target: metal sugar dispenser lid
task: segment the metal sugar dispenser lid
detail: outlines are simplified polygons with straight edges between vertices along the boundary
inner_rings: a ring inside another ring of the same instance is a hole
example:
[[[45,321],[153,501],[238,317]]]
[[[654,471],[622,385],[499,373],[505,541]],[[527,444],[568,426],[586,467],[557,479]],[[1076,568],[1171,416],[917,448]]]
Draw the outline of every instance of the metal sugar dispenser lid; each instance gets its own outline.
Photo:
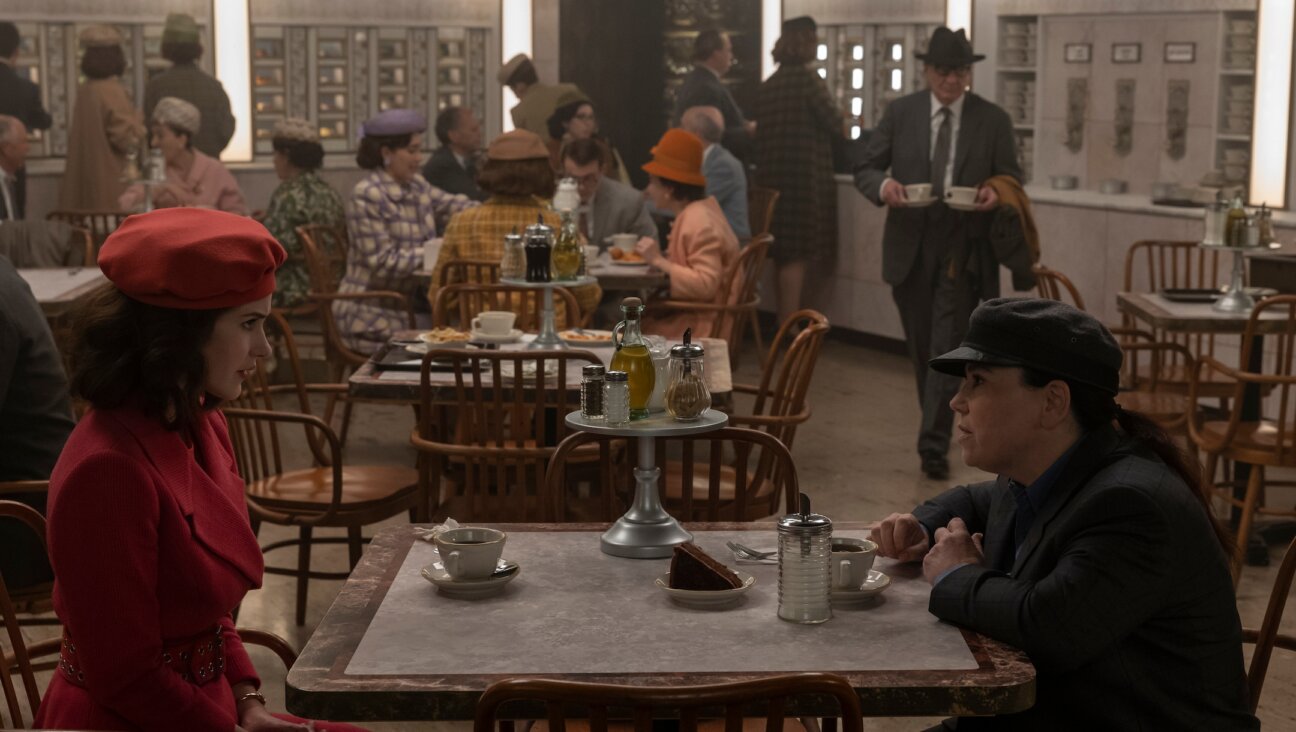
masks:
[[[672,359],[677,359],[684,363],[686,372],[692,362],[698,362],[703,359],[705,354],[704,349],[701,345],[691,342],[691,328],[685,330],[683,338],[683,343],[672,347],[669,354]]]
[[[825,516],[811,512],[810,498],[804,493],[799,493],[800,509],[798,513],[789,514],[779,519],[778,524],[778,532],[808,539],[820,536],[830,536],[832,531],[832,521]]]
[[[808,496],[802,492],[800,496],[800,511],[783,517],[778,522],[779,550],[779,589],[778,618],[788,621],[805,624],[823,623],[832,617],[830,598],[830,562],[832,523],[827,517],[812,513]]]

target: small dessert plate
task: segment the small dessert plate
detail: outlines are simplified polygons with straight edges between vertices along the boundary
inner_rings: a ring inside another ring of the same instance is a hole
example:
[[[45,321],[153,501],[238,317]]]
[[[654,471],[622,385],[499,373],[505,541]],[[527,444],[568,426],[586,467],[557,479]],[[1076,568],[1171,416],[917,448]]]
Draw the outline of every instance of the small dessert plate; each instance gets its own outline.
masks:
[[[966,211],[976,211],[976,203],[962,203],[953,201],[947,199],[945,202],[948,207],[955,210]]]
[[[488,334],[477,331],[471,331],[470,336],[472,341],[487,343],[510,343],[515,342],[523,336],[523,331],[514,327],[506,334]]]
[[[609,263],[614,266],[629,268],[643,268],[645,269],[649,267],[649,263],[642,261],[625,261],[613,259]]]
[[[437,587],[439,591],[449,597],[468,600],[481,599],[499,594],[507,584],[520,574],[520,565],[513,564],[513,570],[501,576],[494,576],[482,579],[468,580],[451,578],[439,561],[423,568],[421,572],[422,576]]]
[[[924,199],[909,199],[907,202],[907,207],[916,208],[920,208],[929,206],[938,200],[935,196],[930,196]]]
[[[890,586],[891,580],[889,576],[877,570],[870,570],[866,581],[857,589],[830,589],[830,602],[835,605],[850,605],[859,604],[878,596]]]
[[[700,609],[712,609],[728,606],[738,601],[755,583],[755,579],[752,575],[738,570],[734,570],[742,583],[741,587],[725,590],[703,591],[678,589],[670,587],[670,572],[664,573],[655,580],[655,584],[666,593],[673,601],[683,605]]]

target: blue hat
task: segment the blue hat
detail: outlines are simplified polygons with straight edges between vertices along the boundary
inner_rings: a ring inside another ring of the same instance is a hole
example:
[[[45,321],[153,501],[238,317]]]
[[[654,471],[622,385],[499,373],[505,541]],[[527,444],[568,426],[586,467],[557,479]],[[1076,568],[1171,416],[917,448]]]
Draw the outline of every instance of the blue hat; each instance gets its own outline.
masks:
[[[424,115],[412,109],[389,109],[365,121],[361,128],[361,136],[391,136],[411,134],[424,132],[427,128],[427,122]]]

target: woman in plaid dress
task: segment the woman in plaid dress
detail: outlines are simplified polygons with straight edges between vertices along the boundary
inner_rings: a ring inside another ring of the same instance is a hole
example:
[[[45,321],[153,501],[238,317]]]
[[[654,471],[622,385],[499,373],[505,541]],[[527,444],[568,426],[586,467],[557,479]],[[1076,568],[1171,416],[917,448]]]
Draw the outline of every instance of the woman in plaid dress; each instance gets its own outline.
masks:
[[[364,135],[356,158],[359,166],[372,171],[354,186],[347,220],[350,239],[346,269],[338,293],[361,293],[372,290],[389,290],[412,295],[419,285],[414,274],[422,268],[425,242],[437,236],[436,220],[478,204],[462,195],[448,193],[430,185],[419,173],[422,160],[422,143],[427,120],[414,110],[399,109],[386,111],[364,123]],[[377,299],[334,301],[333,314],[343,339],[351,349],[369,354],[385,343],[394,331],[408,327],[405,312]]]
[[[772,55],[780,68],[759,87],[754,115],[757,125],[755,144],[756,179],[759,185],[780,191],[771,226],[774,241],[770,253],[777,266],[777,306],[781,321],[800,307],[807,263],[814,262],[819,269],[834,267],[837,242],[836,188],[833,176],[832,139],[841,135],[842,116],[823,80],[809,66],[818,45],[814,20],[803,17],[787,20]]]

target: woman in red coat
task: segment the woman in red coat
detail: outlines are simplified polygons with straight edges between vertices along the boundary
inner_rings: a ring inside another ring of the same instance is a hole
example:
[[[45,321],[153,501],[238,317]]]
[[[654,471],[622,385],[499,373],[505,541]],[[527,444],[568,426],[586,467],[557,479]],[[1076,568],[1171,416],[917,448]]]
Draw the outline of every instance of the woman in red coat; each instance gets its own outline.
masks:
[[[229,615],[249,590],[261,587],[264,560],[251,527],[225,421],[216,406],[241,394],[242,382],[270,352],[263,328],[284,250],[260,224],[238,215],[179,207],[131,217],[104,243],[98,263],[111,283],[95,293],[77,318],[72,392],[93,405],[69,439],[50,479],[48,547],[56,576],[53,602],[65,629],[58,668],[36,717],[36,727],[111,730],[265,731],[311,729],[304,720],[267,713],[259,682]]]

